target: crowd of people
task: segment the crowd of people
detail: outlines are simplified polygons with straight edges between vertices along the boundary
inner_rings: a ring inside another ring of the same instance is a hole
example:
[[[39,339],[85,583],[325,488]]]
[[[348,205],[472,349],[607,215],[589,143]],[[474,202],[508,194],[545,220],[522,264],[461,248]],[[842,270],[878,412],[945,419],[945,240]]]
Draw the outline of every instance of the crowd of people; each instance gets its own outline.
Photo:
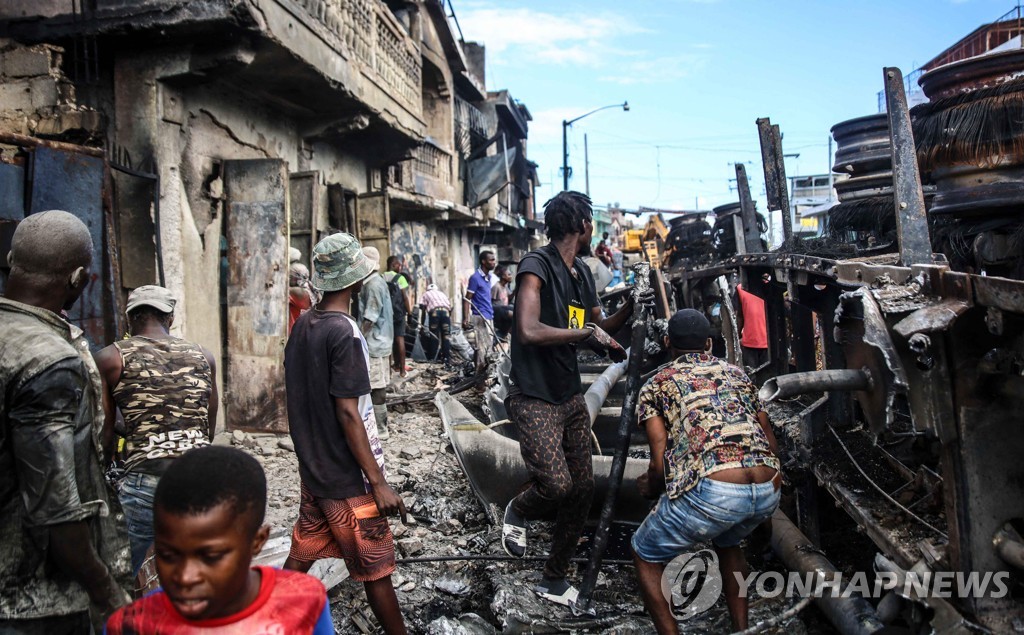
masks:
[[[305,573],[320,558],[342,558],[386,633],[405,633],[405,624],[391,577],[397,560],[388,516],[406,517],[404,502],[390,486],[381,441],[387,439],[385,392],[391,371],[405,373],[404,328],[412,311],[411,284],[399,256],[389,256],[382,274],[379,251],[342,232],[322,239],[312,250],[313,273],[297,262],[290,269],[289,295],[294,301],[284,359],[289,429],[298,459],[301,501],[284,570],[251,566],[269,535],[263,520],[267,499],[266,478],[258,462],[240,450],[213,445],[217,404],[215,360],[207,349],[171,335],[176,299],[162,286],[139,286],[128,297],[129,334],[92,356],[81,330],[61,317],[79,298],[89,279],[92,245],[86,225],[67,212],[51,211],[28,216],[13,234],[8,284],[1,302],[0,378],[2,385],[0,449],[0,633],[181,633],[334,633],[323,584]],[[554,515],[555,522],[537,593],[552,602],[572,606],[579,593],[567,578],[594,495],[590,424],[577,361],[580,345],[620,361],[627,355],[615,337],[639,307],[653,308],[653,292],[630,298],[612,315],[604,313],[590,270],[578,256],[593,238],[592,202],[580,192],[562,192],[544,206],[548,244],[524,256],[513,274],[483,250],[462,298],[464,325],[475,332],[478,371],[491,349],[508,339],[511,369],[506,405],[530,479],[504,510],[501,546],[511,557],[524,558],[530,547],[529,522]],[[660,633],[679,632],[660,580],[666,564],[699,543],[711,542],[718,553],[733,627],[745,629],[747,608],[732,573],[746,574],[741,541],[770,518],[778,504],[781,470],[771,424],[745,372],[710,354],[712,329],[703,313],[687,309],[670,317],[665,344],[676,357],[642,387],[637,416],[651,443],[650,467],[637,485],[658,503],[632,539],[637,576],[646,606]],[[448,357],[453,302],[431,281],[419,300],[420,320],[427,318],[442,358]],[[154,558],[161,590],[130,602],[130,572],[137,571],[149,552]],[[126,524],[119,527],[104,471],[115,455],[124,461],[118,490]]]

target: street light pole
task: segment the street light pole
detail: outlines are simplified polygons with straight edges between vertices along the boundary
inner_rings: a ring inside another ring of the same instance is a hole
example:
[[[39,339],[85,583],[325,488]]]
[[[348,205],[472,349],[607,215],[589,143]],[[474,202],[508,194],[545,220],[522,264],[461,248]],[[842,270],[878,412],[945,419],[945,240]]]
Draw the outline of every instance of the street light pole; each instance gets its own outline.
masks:
[[[563,144],[563,163],[562,167],[563,175],[563,190],[569,190],[569,181],[570,169],[568,163],[567,129],[574,123],[597,112],[608,109],[621,107],[625,111],[629,112],[629,105],[627,101],[620,104],[614,104],[598,108],[573,119],[562,121],[563,133],[562,146]]]
[[[563,178],[563,191],[567,191],[569,188],[568,156],[567,135],[567,130],[569,123],[564,119],[562,123],[563,133],[562,145],[563,147],[563,162],[562,166]]]

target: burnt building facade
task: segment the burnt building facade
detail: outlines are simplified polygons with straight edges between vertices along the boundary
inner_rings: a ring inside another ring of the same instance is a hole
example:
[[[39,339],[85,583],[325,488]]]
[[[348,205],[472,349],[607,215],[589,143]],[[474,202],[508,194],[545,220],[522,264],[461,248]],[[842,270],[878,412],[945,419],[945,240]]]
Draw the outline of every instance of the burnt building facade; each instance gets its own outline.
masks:
[[[285,429],[282,354],[286,342],[289,248],[297,248],[308,265],[313,244],[329,233],[347,230],[382,254],[403,254],[419,291],[433,281],[454,298],[460,295],[482,244],[529,245],[535,173],[525,156],[528,111],[504,92],[488,93],[484,84],[484,48],[463,42],[439,2],[385,2],[381,0],[202,0],[95,0],[91,2],[12,2],[0,10],[0,181],[5,201],[0,217],[0,236],[8,238],[23,215],[58,206],[80,214],[94,232],[94,278],[77,320],[87,327],[94,346],[103,346],[124,333],[123,303],[126,291],[144,284],[163,283],[179,298],[174,332],[214,350],[220,363],[224,423],[230,428]],[[496,177],[474,180],[479,161],[500,164]],[[522,125],[508,135],[509,120]]]

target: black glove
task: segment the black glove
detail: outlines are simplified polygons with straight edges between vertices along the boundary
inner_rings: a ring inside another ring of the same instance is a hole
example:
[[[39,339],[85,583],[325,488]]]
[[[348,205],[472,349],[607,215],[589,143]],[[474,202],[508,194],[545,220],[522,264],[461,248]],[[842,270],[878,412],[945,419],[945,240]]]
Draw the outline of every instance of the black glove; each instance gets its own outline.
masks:
[[[598,353],[607,353],[614,362],[620,362],[626,359],[626,352],[619,343],[615,340],[605,331],[593,323],[587,323],[584,328],[592,329],[591,335],[587,339],[583,340],[583,344],[592,350]]]

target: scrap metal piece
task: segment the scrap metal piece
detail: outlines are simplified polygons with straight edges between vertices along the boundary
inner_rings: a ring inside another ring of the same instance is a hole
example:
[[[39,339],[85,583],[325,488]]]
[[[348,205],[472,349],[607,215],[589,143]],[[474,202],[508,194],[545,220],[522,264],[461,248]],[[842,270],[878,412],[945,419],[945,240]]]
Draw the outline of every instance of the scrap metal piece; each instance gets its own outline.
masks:
[[[32,154],[32,186],[29,194],[29,214],[55,209],[68,211],[80,219],[88,228],[93,247],[92,255],[91,280],[83,292],[80,300],[74,304],[68,312],[69,321],[83,329],[94,351],[116,338],[112,326],[118,319],[117,307],[108,298],[116,297],[120,289],[113,277],[112,261],[115,256],[114,246],[105,239],[106,234],[104,206],[105,164],[103,159],[84,152],[63,149],[69,144],[62,144],[59,149],[54,149],[51,144],[39,144]]]
[[[930,263],[932,259],[931,243],[911,121],[905,92],[903,76],[899,68],[887,66],[884,70],[884,79],[891,145],[896,220],[900,259],[903,265]]]
[[[874,386],[870,370],[866,369],[837,369],[792,373],[768,379],[762,386],[758,394],[763,403],[769,403],[773,401],[811,392],[836,391],[870,391]]]
[[[742,242],[738,233],[736,239],[737,254],[756,253],[763,251],[760,238],[754,202],[751,196],[745,167],[742,163],[736,162],[735,167],[741,210],[741,214],[737,216],[741,222],[742,232]]]
[[[893,330],[904,338],[910,338],[915,334],[947,331],[953,326],[954,322],[970,308],[967,303],[956,299],[947,299],[940,302],[926,306],[915,311],[894,326]]]
[[[773,210],[781,210],[782,218],[784,240],[789,241],[793,235],[792,220],[790,212],[788,191],[781,139],[781,133],[778,125],[772,125],[769,118],[760,118],[756,120],[758,126],[764,171],[766,190],[769,212]]]
[[[862,288],[840,295],[840,304],[836,311],[837,340],[843,347],[848,367],[866,368],[876,383],[873,390],[858,392],[856,396],[873,433],[877,434],[895,421],[895,399],[897,394],[906,394],[909,386],[906,374],[881,311],[869,289]]]

